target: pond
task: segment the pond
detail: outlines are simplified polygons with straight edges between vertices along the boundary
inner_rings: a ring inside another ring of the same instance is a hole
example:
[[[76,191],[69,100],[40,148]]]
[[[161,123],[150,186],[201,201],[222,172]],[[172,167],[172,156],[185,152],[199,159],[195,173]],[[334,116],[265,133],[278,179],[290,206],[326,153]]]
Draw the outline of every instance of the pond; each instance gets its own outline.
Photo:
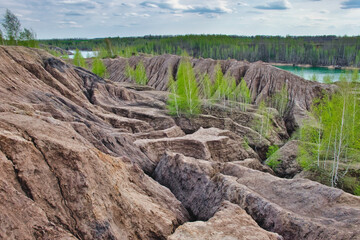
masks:
[[[81,55],[85,58],[88,58],[95,57],[97,53],[97,51],[80,51]],[[69,55],[69,58],[72,59],[74,58],[74,55]],[[74,54],[75,52],[75,50],[68,50]]]
[[[347,72],[352,73],[352,70],[338,69],[331,69],[324,67],[308,67],[288,66],[283,66],[273,65],[276,67],[293,73],[294,74],[304,78],[308,80],[315,80],[316,77],[316,81],[323,82],[324,77],[329,77],[334,81],[338,81],[341,75],[347,73]]]

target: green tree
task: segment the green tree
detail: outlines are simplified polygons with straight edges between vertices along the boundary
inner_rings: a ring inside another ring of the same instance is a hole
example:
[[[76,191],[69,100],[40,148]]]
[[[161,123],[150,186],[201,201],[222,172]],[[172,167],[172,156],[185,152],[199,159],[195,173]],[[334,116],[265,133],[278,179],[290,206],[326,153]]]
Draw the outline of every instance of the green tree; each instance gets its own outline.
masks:
[[[5,30],[7,35],[7,39],[8,39],[10,44],[17,44],[18,40],[19,40],[19,36],[21,29],[21,24],[18,18],[8,9],[7,8],[4,17],[4,19],[2,25],[3,26]]]
[[[97,75],[103,78],[107,76],[106,66],[105,65],[101,59],[99,58],[101,57],[95,57],[92,64],[92,72]]]
[[[34,31],[31,29],[24,28],[24,29],[21,33],[20,31],[19,40],[20,44],[24,46],[31,47],[37,47],[36,35]]]
[[[318,122],[314,125],[314,120],[306,124],[301,128],[300,137],[303,143],[299,149],[298,159],[301,164],[310,170],[315,169],[322,169],[328,173],[329,183],[333,186],[337,186],[341,178],[345,176],[346,170],[340,175],[340,166],[350,164],[353,162],[360,162],[360,132],[359,95],[358,91],[354,91],[354,83],[345,77],[339,84],[340,91],[330,96],[326,95],[314,102],[311,113],[313,118]]]
[[[242,78],[239,84],[238,89],[239,87],[238,93],[239,91],[238,98],[238,102],[239,100],[242,104],[241,107],[243,111],[246,111],[247,107],[247,105],[251,103],[251,94],[246,82],[243,78]]]
[[[281,90],[275,93],[271,98],[271,107],[272,107],[278,110],[279,114],[282,116],[284,116],[287,106],[288,102],[288,91],[286,85],[287,84],[284,84],[281,89]]]
[[[4,45],[4,39],[3,34],[0,28],[0,44]]]
[[[147,75],[146,74],[146,70],[142,61],[140,61],[137,65],[135,70],[134,72],[135,82],[141,85],[146,85],[148,81]]]
[[[171,115],[175,115],[180,116],[179,107],[179,98],[177,88],[177,84],[173,77],[173,75],[171,69],[169,69],[169,75],[168,73],[169,79],[168,84],[168,88],[170,92],[169,98],[168,98],[167,102],[167,106]]]
[[[76,66],[84,68],[87,68],[88,67],[80,51],[78,50],[80,49],[76,49],[75,52],[73,60],[73,64]]]
[[[175,89],[177,94],[172,93],[170,99],[168,102],[168,109],[178,109],[178,114],[186,114],[191,116],[200,113],[200,101],[198,91],[197,82],[195,76],[195,74],[190,61],[187,56],[183,56],[181,60],[179,65],[177,75],[176,83],[175,87],[173,82],[170,89]],[[173,104],[175,104],[174,98],[176,94],[176,97],[176,101],[177,107]],[[169,113],[175,113],[173,111]]]

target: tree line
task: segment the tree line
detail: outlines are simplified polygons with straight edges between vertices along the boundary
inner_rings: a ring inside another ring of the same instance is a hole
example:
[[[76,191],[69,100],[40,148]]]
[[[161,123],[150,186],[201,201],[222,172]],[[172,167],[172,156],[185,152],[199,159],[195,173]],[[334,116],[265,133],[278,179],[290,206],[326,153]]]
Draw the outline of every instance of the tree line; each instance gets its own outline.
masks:
[[[142,53],[157,55],[162,54],[175,54],[180,55],[186,51],[191,56],[197,58],[199,57],[217,59],[226,59],[230,58],[240,60],[246,60],[252,62],[259,60],[269,62],[299,64],[310,64],[314,66],[327,66],[332,65],[360,67],[360,36],[348,37],[327,36],[301,37],[288,36],[284,37],[278,36],[256,36],[252,37],[242,36],[212,35],[186,35],[182,36],[153,36],[116,38],[96,39],[63,39],[41,40],[41,43],[49,45],[56,46],[66,49],[73,49],[78,48],[82,50],[90,50],[104,48],[111,46],[115,55],[120,55],[131,56],[131,54]]]

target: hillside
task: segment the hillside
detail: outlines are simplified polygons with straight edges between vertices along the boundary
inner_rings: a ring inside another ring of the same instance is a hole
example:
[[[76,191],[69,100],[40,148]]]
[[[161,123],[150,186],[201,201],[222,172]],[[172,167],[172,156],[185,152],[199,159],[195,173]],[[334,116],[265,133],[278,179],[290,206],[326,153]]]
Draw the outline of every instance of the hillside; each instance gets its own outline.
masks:
[[[180,57],[166,55],[152,58],[140,56],[131,58],[130,64],[135,65],[139,60],[143,61],[150,79],[149,86],[140,86],[129,83],[123,73],[127,59],[119,58],[105,61],[111,74],[109,79],[103,79],[86,70],[66,63],[41,50],[21,47],[1,47],[0,53],[0,239],[250,239],[360,239],[360,197],[303,178],[285,179],[276,176],[272,169],[262,163],[269,146],[284,144],[307,111],[313,99],[323,90],[331,91],[335,88],[305,80],[261,62],[251,63],[230,60],[221,62],[223,72],[232,71],[238,79],[243,77],[250,86],[253,103],[269,96],[285,82],[288,87],[290,102],[284,119],[273,109],[270,134],[263,139],[252,124],[257,119],[263,118],[254,104],[245,111],[230,110],[220,105],[204,109],[201,114],[194,118],[168,116],[166,106],[167,70],[171,67],[175,70]],[[195,68],[211,72],[216,63],[210,59],[192,59]]]

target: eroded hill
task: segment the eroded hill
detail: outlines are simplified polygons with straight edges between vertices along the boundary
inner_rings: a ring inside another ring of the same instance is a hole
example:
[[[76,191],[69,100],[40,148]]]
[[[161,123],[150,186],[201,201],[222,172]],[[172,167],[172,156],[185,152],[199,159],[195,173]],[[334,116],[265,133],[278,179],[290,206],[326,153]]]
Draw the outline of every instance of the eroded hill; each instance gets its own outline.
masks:
[[[151,80],[149,88],[113,80],[121,80],[122,68],[118,66],[112,73],[110,80],[105,80],[83,69],[67,64],[43,51],[19,47],[0,47],[0,238],[7,239],[244,239],[248,237],[262,239],[358,239],[360,219],[360,198],[336,189],[303,179],[283,179],[276,177],[271,169],[260,162],[269,145],[285,143],[288,137],[283,119],[275,114],[272,120],[272,131],[267,138],[262,138],[251,124],[252,120],[263,117],[251,107],[246,112],[236,111],[230,112],[218,105],[193,118],[173,118],[167,114],[166,103],[167,93],[163,91],[166,87],[166,62],[177,62],[176,58],[164,56],[146,63]],[[270,66],[260,63],[252,64],[227,61],[227,65],[250,83],[254,100],[269,93],[279,79],[292,81],[282,71],[269,82],[267,75],[275,74]],[[305,96],[301,96],[301,91],[312,91],[309,96],[317,93],[311,86],[299,84],[292,96],[293,110],[297,105],[305,109],[310,100]],[[210,60],[196,60],[201,67],[210,68],[215,64]],[[239,71],[243,64],[244,72]]]

